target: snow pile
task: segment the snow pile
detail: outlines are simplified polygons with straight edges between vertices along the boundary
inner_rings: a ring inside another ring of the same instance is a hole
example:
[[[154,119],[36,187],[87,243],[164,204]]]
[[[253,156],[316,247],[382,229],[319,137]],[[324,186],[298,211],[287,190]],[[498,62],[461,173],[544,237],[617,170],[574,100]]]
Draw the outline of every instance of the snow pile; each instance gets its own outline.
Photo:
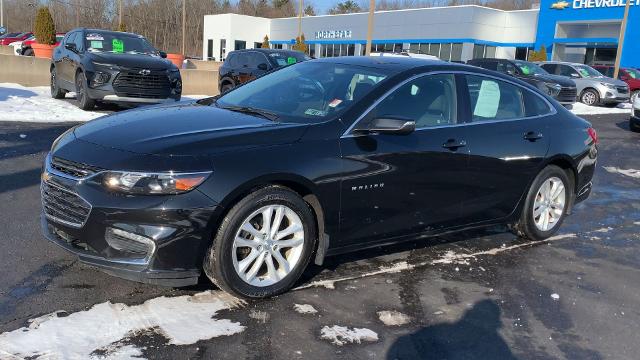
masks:
[[[640,170],[630,169],[622,169],[615,167],[604,167],[605,170],[610,173],[617,173],[630,177],[635,178],[639,178],[640,180]]]
[[[631,103],[621,103],[616,107],[612,108],[608,107],[590,106],[579,102],[575,102],[571,111],[571,112],[577,115],[591,115],[612,114],[616,114],[621,113],[630,114],[631,110]]]
[[[9,83],[0,83],[0,121],[50,122],[65,122],[70,121],[77,122],[90,120],[105,115],[97,112],[83,111],[73,104],[64,101],[51,98],[49,87],[25,87],[17,84]]]
[[[144,333],[152,332],[165,336],[168,344],[185,345],[220,336],[227,336],[242,332],[245,327],[227,319],[217,319],[213,317],[220,311],[234,308],[242,304],[240,301],[222,292],[207,291],[190,296],[152,298],[141,305],[129,306],[119,303],[114,304],[109,302],[98,304],[87,310],[69,314],[62,312],[53,313],[31,320],[29,326],[10,332],[0,334],[0,348],[4,353],[13,355],[19,358],[38,357],[57,359],[88,359],[93,357],[108,358],[130,358],[141,355],[141,350],[126,340]]]
[[[333,326],[324,326],[321,330],[321,338],[330,341],[334,344],[340,346],[351,343],[351,344],[355,343],[359,344],[363,342],[374,342],[378,341],[378,334],[371,330],[364,328],[351,328],[335,325]]]
[[[317,311],[312,305],[306,304],[294,304],[294,310],[299,313],[302,314],[313,314],[317,313]]]
[[[377,313],[381,322],[388,326],[399,326],[404,325],[410,322],[410,317],[403,313],[396,311],[380,311]]]

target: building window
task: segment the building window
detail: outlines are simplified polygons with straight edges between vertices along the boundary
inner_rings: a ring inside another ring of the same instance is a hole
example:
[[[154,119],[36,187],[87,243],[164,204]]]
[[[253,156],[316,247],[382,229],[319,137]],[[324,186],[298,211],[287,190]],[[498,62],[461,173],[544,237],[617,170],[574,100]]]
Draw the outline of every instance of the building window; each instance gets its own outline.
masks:
[[[529,47],[518,47],[516,48],[515,59],[527,61],[529,56],[529,52],[533,50],[533,48]]]
[[[496,47],[494,46],[475,44],[474,46],[473,53],[473,57],[474,59],[479,58],[495,58],[496,51]]]
[[[271,48],[274,49],[283,49],[283,44],[271,44]]]
[[[246,49],[246,41],[239,40],[235,40],[234,46],[234,50],[241,50]]]
[[[220,42],[220,58],[219,56],[220,61],[224,61],[226,57],[226,39],[221,39]]]
[[[262,43],[258,42],[254,42],[254,48],[257,49],[262,47]]]
[[[320,44],[320,52],[318,57],[328,57],[349,56],[355,56],[355,44]],[[374,52],[373,47],[372,48],[372,52]]]
[[[452,43],[451,57],[450,61],[455,62],[460,62],[462,61],[462,57],[463,45],[462,43]]]
[[[213,39],[208,39],[207,42],[207,59],[204,60],[212,60],[213,56]]]

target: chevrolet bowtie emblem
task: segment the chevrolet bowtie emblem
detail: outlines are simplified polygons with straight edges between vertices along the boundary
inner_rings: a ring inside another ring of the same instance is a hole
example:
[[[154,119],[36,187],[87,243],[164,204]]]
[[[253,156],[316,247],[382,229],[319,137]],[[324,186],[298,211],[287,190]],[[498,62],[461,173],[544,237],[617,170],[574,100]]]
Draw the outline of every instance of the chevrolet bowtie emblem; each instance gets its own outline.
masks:
[[[565,9],[566,8],[570,6],[569,2],[565,1],[560,1],[553,3],[551,6],[552,9],[561,10]]]
[[[152,72],[151,71],[147,69],[142,69],[144,70],[140,70],[139,73],[139,74],[144,75],[148,75]]]

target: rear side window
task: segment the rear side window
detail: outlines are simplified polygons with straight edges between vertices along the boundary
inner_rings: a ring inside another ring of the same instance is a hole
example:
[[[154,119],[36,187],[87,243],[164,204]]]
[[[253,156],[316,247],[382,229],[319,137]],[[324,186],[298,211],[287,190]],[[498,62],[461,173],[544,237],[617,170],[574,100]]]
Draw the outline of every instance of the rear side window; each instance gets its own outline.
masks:
[[[480,67],[481,67],[485,69],[497,71],[498,70],[498,66],[497,62],[493,61],[480,61],[480,62],[473,64]]]
[[[250,52],[247,57],[248,63],[248,67],[252,68],[253,69],[257,69],[259,64],[268,64],[268,61],[265,56],[260,53],[256,52]]]
[[[573,68],[567,65],[559,65],[559,70],[560,68],[559,75],[560,75],[568,77],[579,77],[579,75],[577,71]]]
[[[470,100],[472,119],[474,122],[517,119],[526,117],[541,116],[551,113],[551,109],[547,103],[539,96],[530,91],[516,85],[496,79],[479,76],[467,75],[466,77]]]
[[[551,74],[557,74],[557,67],[559,67],[555,64],[541,64],[541,67],[545,70]]]

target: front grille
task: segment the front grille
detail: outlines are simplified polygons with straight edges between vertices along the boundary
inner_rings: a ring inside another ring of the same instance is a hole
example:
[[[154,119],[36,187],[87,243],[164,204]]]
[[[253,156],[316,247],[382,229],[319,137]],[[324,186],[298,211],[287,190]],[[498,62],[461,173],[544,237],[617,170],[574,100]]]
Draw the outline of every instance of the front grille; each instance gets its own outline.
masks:
[[[557,99],[561,101],[575,101],[577,97],[577,89],[574,87],[563,87],[560,91],[557,96]]]
[[[167,73],[163,71],[152,71],[147,76],[139,73],[142,69],[137,70],[123,71],[117,75],[113,82],[113,87],[116,95],[124,97],[149,98],[152,99],[163,99],[168,97],[171,93],[170,82]]]
[[[50,167],[57,171],[71,176],[77,178],[83,178],[95,174],[103,169],[93,166],[72,161],[59,158],[60,157],[52,157]]]
[[[79,228],[83,226],[87,219],[91,210],[91,205],[74,192],[59,185],[44,181],[41,184],[41,195],[43,210],[47,218],[55,222],[73,227]]]
[[[627,94],[628,92],[628,88],[626,87],[617,87],[617,91],[621,94]]]

